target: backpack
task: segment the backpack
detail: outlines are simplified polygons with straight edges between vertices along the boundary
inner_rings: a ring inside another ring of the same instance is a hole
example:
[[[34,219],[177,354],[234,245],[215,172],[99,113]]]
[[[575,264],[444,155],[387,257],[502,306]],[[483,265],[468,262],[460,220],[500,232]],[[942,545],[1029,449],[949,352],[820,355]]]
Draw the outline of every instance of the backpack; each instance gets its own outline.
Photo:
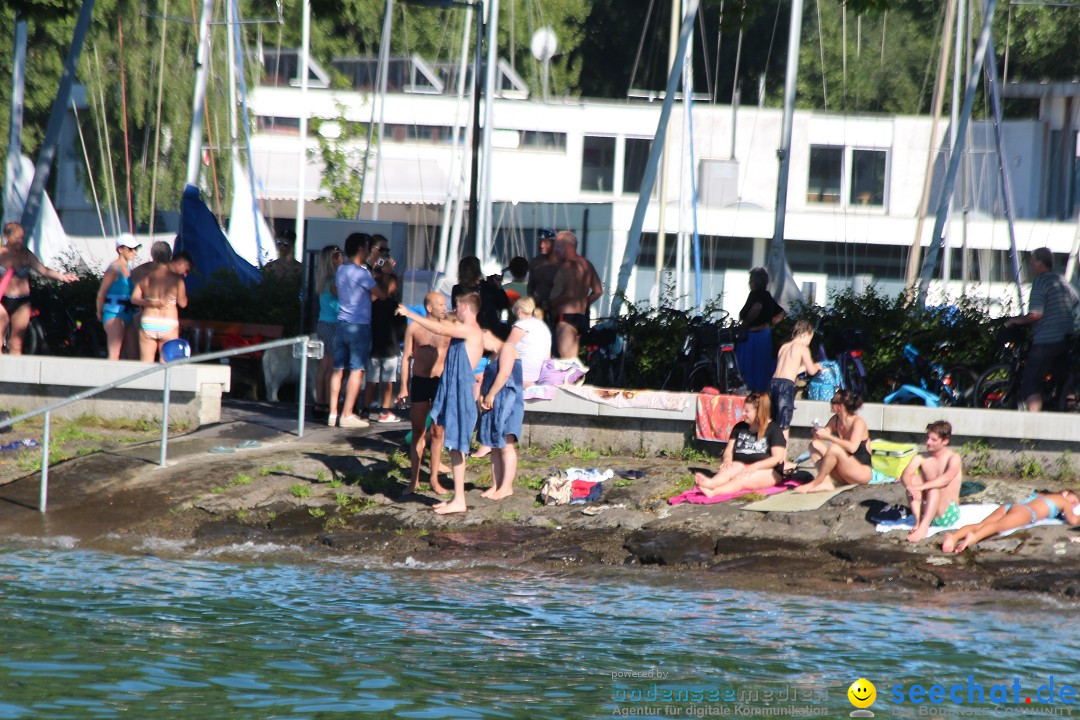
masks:
[[[563,474],[559,474],[546,478],[542,486],[540,492],[541,499],[544,505],[565,505],[569,504],[572,497],[572,479]]]
[[[809,400],[830,402],[837,389],[842,387],[840,368],[836,361],[826,360],[820,363],[821,369],[819,373],[811,377],[808,383],[806,394]]]

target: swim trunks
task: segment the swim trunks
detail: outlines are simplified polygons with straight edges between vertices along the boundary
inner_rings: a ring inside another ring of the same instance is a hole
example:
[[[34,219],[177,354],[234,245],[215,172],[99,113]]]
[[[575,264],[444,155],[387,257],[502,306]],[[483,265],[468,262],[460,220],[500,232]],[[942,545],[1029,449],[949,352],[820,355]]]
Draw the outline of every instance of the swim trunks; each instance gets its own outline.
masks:
[[[558,321],[566,323],[574,327],[578,333],[579,337],[584,335],[588,331],[590,326],[588,314],[572,313],[565,313],[558,316]]]
[[[795,404],[795,382],[784,378],[771,378],[769,385],[769,394],[772,407],[773,418],[777,423],[781,430],[786,430],[790,428]]]
[[[440,379],[439,377],[427,377],[413,376],[411,381],[410,392],[410,402],[414,404],[421,403],[429,403],[433,402],[438,390]]]
[[[952,527],[959,519],[960,515],[959,506],[953,501],[940,517],[933,519],[930,524],[933,527]]]

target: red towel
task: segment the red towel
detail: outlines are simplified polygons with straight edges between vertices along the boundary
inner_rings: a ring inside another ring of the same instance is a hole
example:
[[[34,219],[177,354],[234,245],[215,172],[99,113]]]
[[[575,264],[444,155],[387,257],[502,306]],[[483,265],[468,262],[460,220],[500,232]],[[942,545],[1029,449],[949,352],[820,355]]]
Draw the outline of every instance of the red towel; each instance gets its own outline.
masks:
[[[597,484],[596,482],[580,480],[572,480],[572,499],[585,498],[589,496],[593,487]]]
[[[745,400],[745,396],[699,394],[697,402],[696,425],[696,437],[700,440],[723,442],[727,442],[734,425],[742,420],[742,410]]]

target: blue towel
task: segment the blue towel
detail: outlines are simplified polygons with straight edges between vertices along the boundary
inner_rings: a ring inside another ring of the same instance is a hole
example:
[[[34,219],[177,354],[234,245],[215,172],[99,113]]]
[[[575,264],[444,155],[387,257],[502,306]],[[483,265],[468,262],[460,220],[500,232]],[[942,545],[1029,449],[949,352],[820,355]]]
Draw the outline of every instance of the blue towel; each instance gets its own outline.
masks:
[[[445,427],[445,440],[444,447],[448,450],[457,450],[469,455],[472,433],[477,421],[477,408],[473,393],[473,372],[463,339],[456,338],[451,340],[446,357],[441,381],[430,412],[434,424]]]
[[[747,340],[736,345],[735,351],[740,372],[747,387],[756,392],[766,392],[771,378],[775,370],[776,360],[773,354],[771,328],[767,328],[749,333]]]
[[[506,435],[512,435],[520,441],[524,413],[522,367],[520,360],[515,360],[513,369],[504,386],[495,396],[492,409],[481,414],[478,432],[478,439],[481,444],[497,449],[505,448],[506,442]],[[481,389],[481,397],[485,396],[492,386],[498,372],[498,358],[489,363],[485,369]]]

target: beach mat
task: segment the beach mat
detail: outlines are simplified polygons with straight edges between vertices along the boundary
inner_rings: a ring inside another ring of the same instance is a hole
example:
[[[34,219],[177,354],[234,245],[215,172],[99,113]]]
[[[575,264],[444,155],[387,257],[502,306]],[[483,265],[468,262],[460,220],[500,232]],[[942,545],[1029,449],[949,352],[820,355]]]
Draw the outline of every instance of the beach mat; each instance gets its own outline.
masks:
[[[932,526],[928,528],[927,537],[966,525],[979,523],[992,513],[999,505],[990,503],[980,504],[963,504],[959,506],[960,514],[956,523],[948,527],[936,527]],[[877,532],[887,532],[895,530],[903,530],[909,532],[914,529],[914,518],[910,516],[901,520],[881,522],[876,525]],[[1046,518],[1030,524],[1001,533],[999,536],[1006,536],[1018,531],[1032,527],[1046,525],[1060,525],[1064,523],[1058,518]]]
[[[843,492],[853,489],[855,485],[845,485],[834,490],[802,494],[793,492],[787,492],[772,496],[760,501],[748,504],[742,509],[760,512],[794,512],[815,510],[821,507],[830,499]]]
[[[792,488],[797,487],[800,483],[788,481],[782,484],[762,489],[751,490],[735,493],[727,493],[707,498],[700,490],[694,488],[678,495],[669,498],[668,502],[673,505],[682,503],[699,504],[712,504],[724,502],[750,494],[758,494],[768,496],[778,494]]]

